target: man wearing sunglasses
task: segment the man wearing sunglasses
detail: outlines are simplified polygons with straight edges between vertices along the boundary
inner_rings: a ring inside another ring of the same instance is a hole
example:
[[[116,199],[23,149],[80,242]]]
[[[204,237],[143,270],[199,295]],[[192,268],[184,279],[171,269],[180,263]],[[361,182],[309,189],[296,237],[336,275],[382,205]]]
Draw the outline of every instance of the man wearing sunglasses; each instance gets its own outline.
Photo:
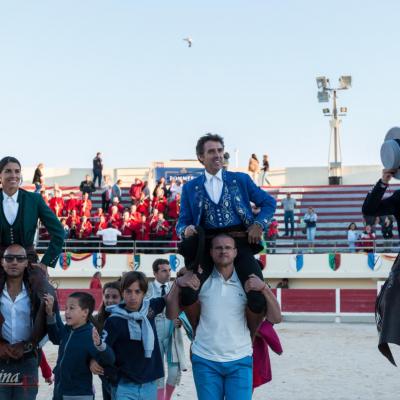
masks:
[[[41,337],[35,337],[34,328],[36,317],[39,313],[40,299],[28,279],[28,259],[26,251],[23,247],[17,244],[13,244],[6,249],[1,260],[1,264],[5,272],[5,284],[0,294],[0,312],[2,317],[0,321],[0,372],[0,400],[27,400],[36,399],[38,391],[38,370],[37,345]]]

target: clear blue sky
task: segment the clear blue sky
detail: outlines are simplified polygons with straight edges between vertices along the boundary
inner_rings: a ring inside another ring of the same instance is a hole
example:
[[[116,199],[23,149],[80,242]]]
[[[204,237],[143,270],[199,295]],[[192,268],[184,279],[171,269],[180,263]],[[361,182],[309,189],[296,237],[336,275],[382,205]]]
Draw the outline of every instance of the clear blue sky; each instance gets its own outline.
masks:
[[[342,145],[344,164],[380,164],[379,151],[384,135],[389,128],[400,124],[399,99],[400,5],[399,1],[267,1],[176,1],[102,0],[36,1],[2,0],[0,4],[0,114],[1,154],[16,154],[26,166],[43,162],[48,166],[89,167],[95,152],[101,150],[108,166],[143,166],[155,160],[193,158],[196,138],[208,130],[225,136],[227,151],[240,148],[240,164],[245,165],[251,152],[270,154],[271,166],[292,166],[325,165],[328,157],[329,125],[321,110],[323,106],[317,102],[315,76],[326,75],[335,83],[341,74],[353,75],[353,88],[340,96],[340,105],[347,106],[350,112],[343,122]],[[193,37],[193,47],[189,49],[182,38]]]

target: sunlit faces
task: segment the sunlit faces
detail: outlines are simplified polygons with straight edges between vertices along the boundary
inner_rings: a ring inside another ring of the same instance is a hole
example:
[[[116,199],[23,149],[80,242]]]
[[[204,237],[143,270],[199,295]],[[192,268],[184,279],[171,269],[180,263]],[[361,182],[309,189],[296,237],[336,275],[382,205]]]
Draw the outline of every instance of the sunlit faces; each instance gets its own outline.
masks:
[[[8,162],[0,173],[0,181],[2,185],[3,190],[9,195],[13,194],[18,190],[21,180],[21,169],[18,163]]]
[[[126,309],[130,311],[138,311],[141,307],[145,293],[145,292],[141,290],[140,286],[139,281],[135,281],[129,286],[125,289],[124,289],[122,294],[123,298],[124,301],[126,305]]]
[[[121,298],[120,292],[115,288],[106,288],[103,295],[103,302],[106,307],[120,303],[122,299]]]
[[[74,329],[84,325],[88,321],[89,309],[82,309],[79,304],[79,299],[69,297],[66,302],[65,315],[66,324],[70,326]]]
[[[5,252],[2,259],[2,265],[8,277],[16,278],[22,276],[26,267],[28,266],[28,261],[25,250],[22,246],[18,245],[13,245],[8,247]]]
[[[218,236],[213,239],[211,246],[210,253],[212,258],[214,262],[217,266],[227,266],[232,264],[237,254],[237,250],[236,248],[234,239],[230,237],[226,236]]]
[[[159,283],[164,284],[168,282],[169,282],[171,275],[171,268],[169,264],[160,264],[158,267],[158,271],[154,273],[155,278]]]
[[[202,155],[199,155],[199,159],[204,165],[207,171],[208,172],[214,175],[223,167],[223,161],[224,147],[220,142],[211,140],[204,143],[203,149],[204,151]]]

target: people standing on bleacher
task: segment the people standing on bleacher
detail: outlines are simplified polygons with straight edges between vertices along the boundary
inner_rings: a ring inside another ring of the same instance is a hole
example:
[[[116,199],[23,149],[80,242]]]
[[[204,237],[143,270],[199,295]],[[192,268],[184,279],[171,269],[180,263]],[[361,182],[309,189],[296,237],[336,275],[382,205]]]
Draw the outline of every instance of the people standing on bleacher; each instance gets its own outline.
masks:
[[[290,224],[290,236],[293,237],[294,235],[294,213],[296,205],[296,201],[295,199],[291,197],[291,193],[287,193],[286,198],[281,201],[281,202],[284,212],[285,233],[284,236],[288,236],[289,234],[289,222]]]

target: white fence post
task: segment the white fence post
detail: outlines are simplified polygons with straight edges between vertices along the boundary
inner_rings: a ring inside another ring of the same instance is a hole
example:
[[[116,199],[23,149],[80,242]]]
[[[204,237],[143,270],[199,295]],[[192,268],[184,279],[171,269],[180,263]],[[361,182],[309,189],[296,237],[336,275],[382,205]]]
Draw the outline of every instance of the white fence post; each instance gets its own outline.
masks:
[[[340,323],[341,322],[340,313],[341,313],[340,306],[340,288],[336,288],[335,291],[335,321],[336,323]]]

